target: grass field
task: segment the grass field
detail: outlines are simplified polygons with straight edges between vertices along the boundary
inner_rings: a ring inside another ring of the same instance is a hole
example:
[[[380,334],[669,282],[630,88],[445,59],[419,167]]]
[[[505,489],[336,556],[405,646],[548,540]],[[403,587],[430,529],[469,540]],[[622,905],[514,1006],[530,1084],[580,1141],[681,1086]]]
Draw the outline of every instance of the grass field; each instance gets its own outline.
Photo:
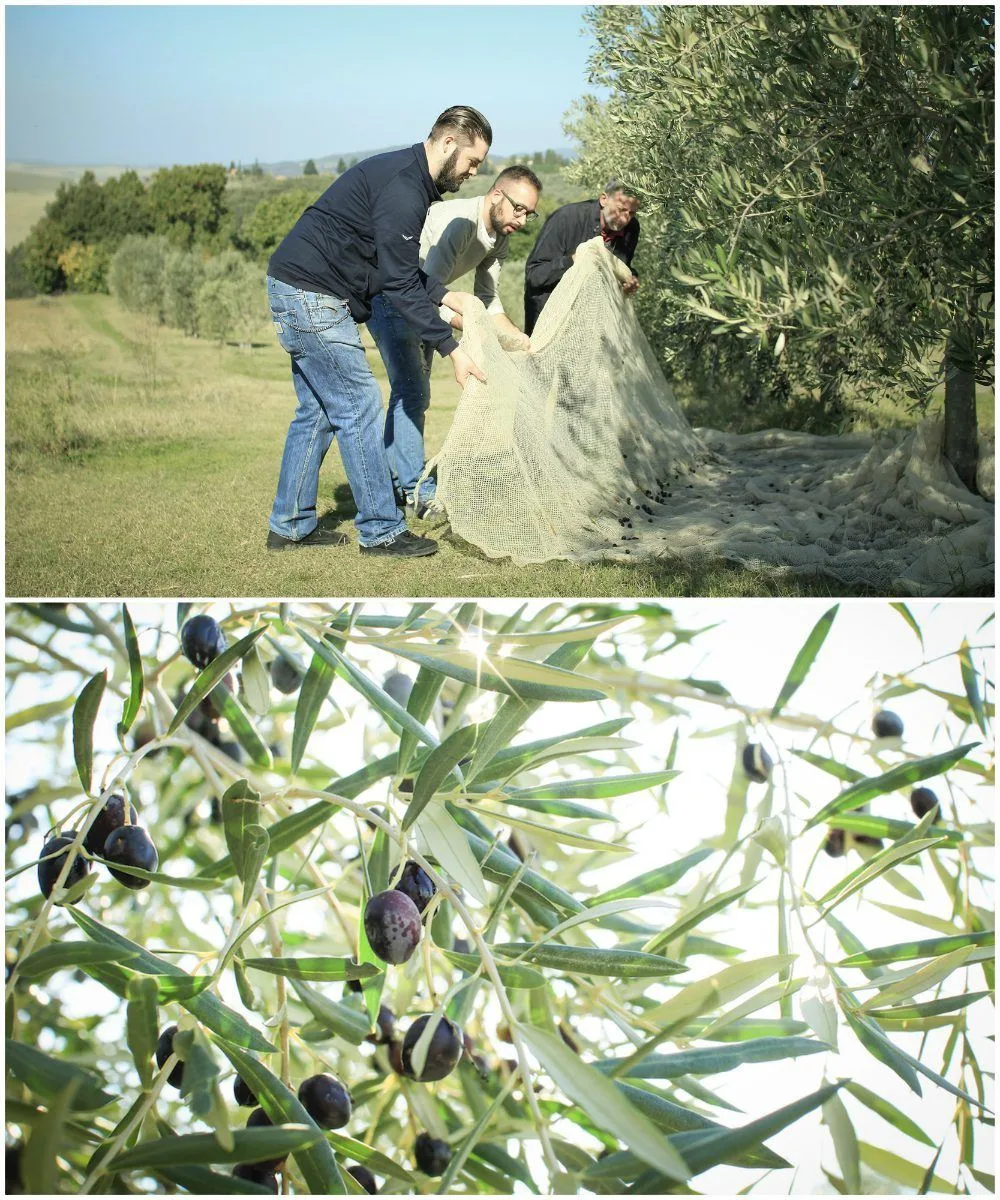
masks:
[[[13,596],[456,596],[830,595],[834,586],[717,565],[677,569],[655,563],[582,567],[560,562],[525,567],[489,560],[473,549],[444,540],[438,556],[406,563],[361,558],[355,546],[271,554],[264,549],[268,516],[293,398],[286,358],[266,326],[252,352],[207,343],[126,313],[110,297],[72,295],[7,303],[7,594]],[[335,448],[328,456],[321,478],[321,520],[353,534],[353,505]],[[449,362],[435,363],[427,437],[430,453],[440,446],[459,398]],[[369,360],[385,390],[383,365],[369,341]]]

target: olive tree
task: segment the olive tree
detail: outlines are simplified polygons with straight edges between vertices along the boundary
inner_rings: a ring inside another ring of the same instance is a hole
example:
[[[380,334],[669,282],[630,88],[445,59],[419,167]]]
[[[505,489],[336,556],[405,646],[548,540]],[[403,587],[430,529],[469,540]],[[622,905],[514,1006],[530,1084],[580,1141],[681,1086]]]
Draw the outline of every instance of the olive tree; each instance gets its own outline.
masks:
[[[566,126],[582,143],[576,177],[596,187],[613,174],[635,186],[643,201],[643,284],[639,297],[655,345],[681,375],[710,367],[744,387],[749,401],[768,391],[815,428],[835,428],[846,416],[845,398],[893,396],[922,408],[943,378],[946,410],[945,451],[964,482],[974,488],[976,469],[975,381],[992,385],[993,336],[994,10],[983,6],[680,6],[602,6],[587,13],[596,41],[590,78],[611,91],[608,100],[582,99]]]
[[[787,1189],[793,1171],[819,1158],[837,1191],[995,1189],[977,1146],[991,1138],[988,1010],[993,990],[991,716],[983,646],[969,606],[948,609],[958,642],[941,659],[924,641],[922,608],[879,606],[914,649],[906,670],[874,673],[843,711],[808,711],[797,699],[846,668],[828,653],[843,616],[820,608],[802,645],[779,646],[773,700],[752,706],[719,680],[711,655],[691,672],[714,616],[688,627],[661,604],[393,605],[244,604],[10,605],[7,615],[8,776],[22,779],[7,810],[7,1186],[34,1192],[267,1192],[334,1194],[381,1188],[394,1193],[657,1193]]]

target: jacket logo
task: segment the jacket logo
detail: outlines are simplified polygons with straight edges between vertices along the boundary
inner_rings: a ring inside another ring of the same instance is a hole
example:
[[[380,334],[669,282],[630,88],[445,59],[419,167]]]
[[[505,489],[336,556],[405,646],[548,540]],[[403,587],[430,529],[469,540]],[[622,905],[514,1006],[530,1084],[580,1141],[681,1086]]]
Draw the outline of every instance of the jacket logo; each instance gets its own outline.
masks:
[[[401,237],[405,240],[413,240],[413,239],[415,235],[408,235],[402,234]]]

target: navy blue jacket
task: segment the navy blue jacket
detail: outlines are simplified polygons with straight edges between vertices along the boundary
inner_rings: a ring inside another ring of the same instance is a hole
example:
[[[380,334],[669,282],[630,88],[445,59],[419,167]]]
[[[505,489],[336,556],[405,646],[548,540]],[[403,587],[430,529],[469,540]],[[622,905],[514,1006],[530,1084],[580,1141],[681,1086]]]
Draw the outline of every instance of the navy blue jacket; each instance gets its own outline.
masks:
[[[563,276],[572,264],[571,257],[581,243],[601,234],[599,201],[595,199],[567,204],[553,212],[547,219],[526,261],[524,291],[525,333],[530,335],[545,303]],[[630,267],[639,238],[640,228],[638,220],[634,215],[622,232],[609,246],[613,254]]]
[[[357,164],[338,177],[302,215],[271,256],[267,274],[294,287],[346,299],[355,322],[365,322],[371,314],[371,297],[382,292],[423,340],[447,355],[458,346],[452,329],[436,311],[448,289],[443,283],[426,275],[419,267],[420,236],[428,207],[442,197],[430,175],[424,145],[420,142],[409,148],[376,155]]]

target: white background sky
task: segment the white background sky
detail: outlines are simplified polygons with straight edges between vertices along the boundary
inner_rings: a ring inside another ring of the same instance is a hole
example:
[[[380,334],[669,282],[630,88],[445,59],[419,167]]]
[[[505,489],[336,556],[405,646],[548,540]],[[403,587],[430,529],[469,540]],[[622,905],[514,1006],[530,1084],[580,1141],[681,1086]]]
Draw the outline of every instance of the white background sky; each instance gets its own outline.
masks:
[[[924,633],[924,649],[902,618],[883,601],[845,601],[810,676],[788,706],[788,711],[837,717],[837,727],[864,740],[835,743],[847,762],[868,775],[880,770],[866,752],[873,704],[872,692],[886,677],[910,671],[915,681],[950,692],[963,691],[955,652],[964,637],[976,648],[993,646],[992,604],[976,601],[908,602]],[[619,869],[625,878],[683,855],[721,830],[735,743],[732,737],[693,737],[733,723],[726,711],[692,704],[690,719],[662,721],[639,704],[632,724],[620,735],[641,743],[631,754],[636,770],[661,769],[675,728],[680,728],[679,777],[668,786],[664,812],[651,794],[615,800],[615,810],[638,852]],[[688,629],[717,625],[690,644],[641,665],[637,644],[626,656],[645,672],[670,679],[690,677],[719,680],[740,704],[767,709],[772,705],[798,649],[831,601],[797,599],[793,601],[665,601],[678,624]],[[869,1057],[842,1026],[840,1055],[822,1054],[792,1062],[743,1067],[726,1077],[723,1094],[747,1115],[725,1114],[724,1122],[738,1124],[810,1092],[826,1080],[850,1075],[896,1104],[936,1139],[945,1136],[954,1100],[925,1080],[923,1099],[913,1095],[892,1072]],[[769,1143],[800,1167],[797,1172],[772,1175],[756,1194],[828,1191],[820,1167],[837,1170],[829,1137],[814,1113]],[[944,715],[942,703],[916,693],[890,702],[905,722],[904,749],[922,757],[980,737]],[[54,763],[48,748],[30,746],[31,728],[8,738],[7,791],[20,789],[41,777],[71,781],[74,772],[68,750]],[[773,736],[791,791],[819,807],[838,794],[836,782],[788,753],[807,744],[802,732],[764,727]],[[704,933],[753,948],[760,956],[777,952],[771,911],[739,908],[709,921]],[[851,900],[837,910],[841,920],[872,946],[931,935],[930,931]],[[345,775],[365,761],[365,744],[382,727],[379,715],[360,711],[348,724],[326,735],[323,757]],[[599,704],[546,706],[521,739],[575,729],[621,712],[614,700]],[[847,1096],[859,1137],[926,1167],[934,1152],[900,1135]],[[858,861],[820,857],[809,882],[811,894],[820,895]],[[697,1179],[698,1190],[720,1194],[745,1186],[750,1173],[720,1168]],[[925,893],[924,911],[946,916],[942,892],[929,867],[909,875]],[[992,1069],[991,1012],[985,1009],[975,1020],[976,1050],[984,1069]],[[993,819],[992,792],[984,788],[960,804],[968,822]],[[106,764],[117,714],[109,702],[98,738],[98,770]],[[160,606],[140,601],[130,606],[144,646],[150,643],[142,625],[161,621]],[[799,879],[823,834],[814,829],[796,845],[796,873]],[[871,808],[879,815],[909,818],[905,797],[898,794],[876,801]],[[977,1167],[993,1171],[988,1129],[978,1128]],[[912,904],[881,880],[866,893],[889,904]],[[938,1069],[944,1033],[929,1034],[924,1061]],[[416,670],[377,653],[371,655],[370,674],[377,680],[393,665]],[[956,1180],[956,1158],[946,1149],[936,1171],[944,1179]],[[368,602],[365,612],[406,613],[406,602]],[[20,686],[8,698],[8,712],[39,698]],[[975,652],[976,664],[994,680],[992,649]],[[919,1037],[893,1035],[910,1054],[918,1054]],[[353,693],[337,680],[334,693],[346,706],[353,703]],[[820,942],[833,961],[842,955],[831,935]],[[511,612],[514,601],[488,601],[488,612]],[[963,972],[949,979],[944,995],[962,990]],[[940,780],[929,782],[950,807],[949,788]],[[982,971],[971,969],[969,987],[982,989]],[[710,969],[703,958],[695,962],[692,978]],[[639,914],[651,922],[664,919],[660,909]],[[809,974],[810,961],[803,957],[793,973]],[[57,682],[65,695],[74,685],[67,675]],[[174,628],[174,605],[170,602],[164,625]],[[751,808],[762,798],[763,788],[751,788]],[[991,856],[984,850],[978,860],[991,873]],[[222,603],[209,609],[221,618],[230,608]],[[614,872],[605,872],[599,886],[612,886]],[[891,750],[884,757],[884,768],[900,758]],[[920,663],[949,655],[918,671]],[[32,872],[18,878],[30,887]],[[992,896],[977,898],[992,908]]]

